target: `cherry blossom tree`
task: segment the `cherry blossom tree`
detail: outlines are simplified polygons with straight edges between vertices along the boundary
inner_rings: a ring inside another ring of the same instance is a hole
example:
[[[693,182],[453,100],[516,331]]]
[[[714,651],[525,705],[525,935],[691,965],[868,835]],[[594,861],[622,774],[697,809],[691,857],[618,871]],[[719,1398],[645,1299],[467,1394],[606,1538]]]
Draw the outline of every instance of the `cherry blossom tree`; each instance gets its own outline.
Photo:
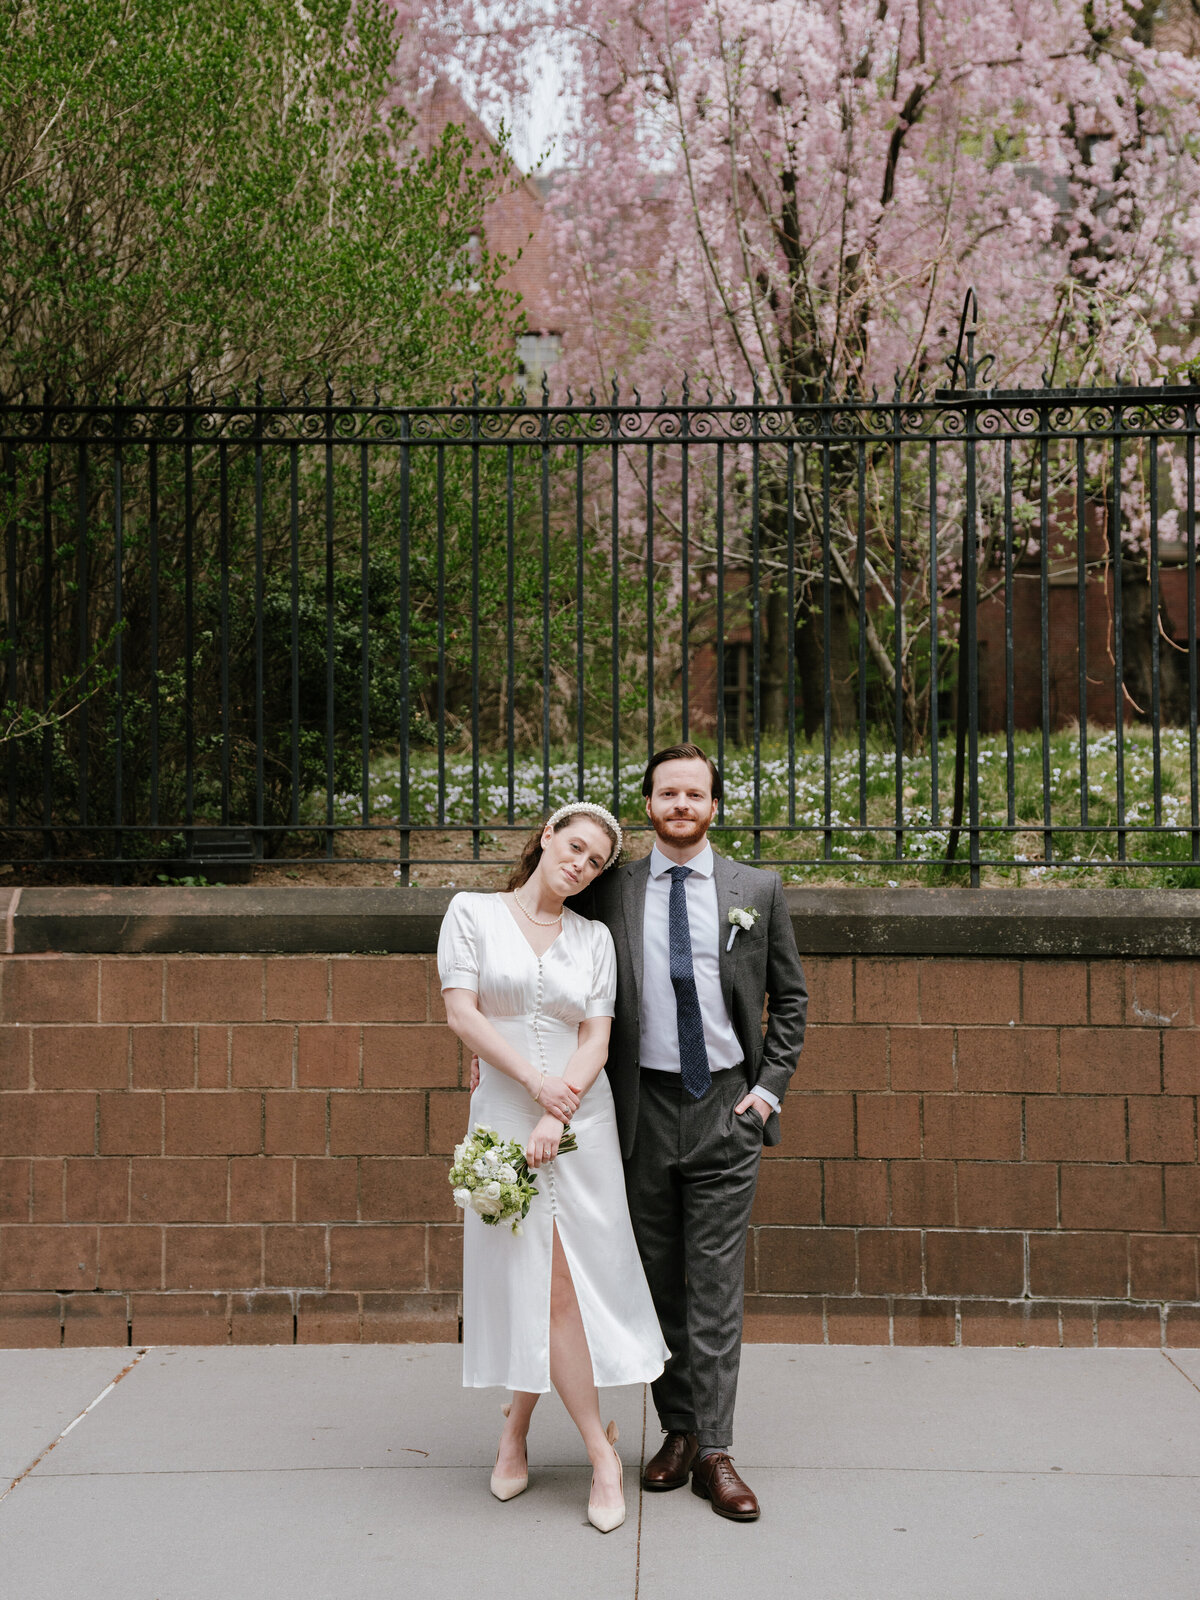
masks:
[[[649,382],[688,371],[725,389],[758,383],[777,399],[799,401],[823,384],[912,382],[940,363],[966,285],[978,283],[999,382],[1076,381],[1103,368],[1157,365],[1195,355],[1200,231],[1200,62],[1156,44],[1141,9],[1113,0],[1004,0],[985,8],[964,0],[565,0],[497,9],[486,0],[442,0],[440,36],[469,74],[477,99],[519,96],[532,38],[548,34],[566,53],[577,114],[553,197],[571,323],[589,329],[571,356],[574,374]]]
[[[560,375],[586,385],[614,373],[645,391],[691,383],[793,405],[881,390],[909,397],[948,382],[942,367],[968,285],[978,286],[983,312],[980,345],[996,356],[991,385],[1083,385],[1137,370],[1148,378],[1189,366],[1200,352],[1200,63],[1156,36],[1153,7],[1103,0],[761,0],[509,0],[442,0],[441,31],[482,102],[513,103],[535,38],[558,41],[575,101],[575,120],[551,200],[570,344]],[[787,631],[794,625],[801,673],[814,683],[820,655],[813,619],[820,452],[804,452],[792,491],[785,491],[782,453],[762,463],[766,721],[779,725]],[[878,561],[871,564],[871,650],[886,687],[895,689],[896,627],[910,723],[921,721],[920,626],[906,625]],[[904,481],[905,599],[914,620],[931,609],[927,484]],[[831,647],[846,657],[855,587],[848,451],[834,465],[834,557],[841,608]],[[956,592],[962,483],[949,460],[939,487],[946,599]],[[794,616],[770,570],[780,565],[786,500],[790,499],[808,557]],[[901,526],[888,471],[870,484],[872,530]],[[1043,532],[1024,509],[1020,469],[1015,498],[1027,553]],[[981,504],[999,500],[998,466],[982,466]],[[1138,531],[1137,461],[1129,456],[1129,530]],[[1068,483],[1074,457],[1053,463],[1051,499]],[[1103,496],[1104,459],[1089,460],[1090,491]],[[981,579],[997,553],[994,536],[980,539]],[[954,650],[954,615],[945,616],[944,650]]]

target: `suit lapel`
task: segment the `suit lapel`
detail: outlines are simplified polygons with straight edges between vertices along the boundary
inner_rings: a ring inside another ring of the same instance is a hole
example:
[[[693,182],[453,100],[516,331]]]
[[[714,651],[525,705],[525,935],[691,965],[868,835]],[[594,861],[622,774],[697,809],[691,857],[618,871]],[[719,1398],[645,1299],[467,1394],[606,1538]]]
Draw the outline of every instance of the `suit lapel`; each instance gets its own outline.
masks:
[[[714,851],[714,878],[717,895],[719,958],[719,966],[722,994],[728,1014],[733,1017],[733,992],[734,952],[728,948],[729,912],[738,902],[738,889],[740,874],[738,866]]]
[[[636,1011],[640,1011],[640,1005],[643,969],[643,932],[646,885],[649,877],[649,858],[645,857],[623,868],[621,883],[621,902],[636,998]]]

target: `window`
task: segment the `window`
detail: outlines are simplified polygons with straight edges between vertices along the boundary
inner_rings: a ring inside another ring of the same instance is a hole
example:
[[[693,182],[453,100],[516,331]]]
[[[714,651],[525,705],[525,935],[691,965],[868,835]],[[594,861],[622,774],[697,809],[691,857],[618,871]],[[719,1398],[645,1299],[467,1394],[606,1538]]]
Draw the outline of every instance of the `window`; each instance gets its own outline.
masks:
[[[561,356],[561,334],[554,332],[524,334],[517,339],[518,372],[525,378],[528,388],[540,384],[543,374],[548,373]]]

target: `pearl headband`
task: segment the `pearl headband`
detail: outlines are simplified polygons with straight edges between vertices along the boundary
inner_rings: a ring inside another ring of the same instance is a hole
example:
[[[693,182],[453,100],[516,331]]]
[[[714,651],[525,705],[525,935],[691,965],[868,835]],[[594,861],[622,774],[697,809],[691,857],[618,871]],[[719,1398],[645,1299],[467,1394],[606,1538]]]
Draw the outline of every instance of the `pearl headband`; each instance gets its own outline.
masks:
[[[604,807],[597,804],[582,801],[561,806],[548,818],[545,826],[553,826],[567,818],[582,814],[594,817],[600,821],[615,834],[615,845],[605,865],[605,870],[617,859],[623,846],[623,834],[620,826],[613,814]]]

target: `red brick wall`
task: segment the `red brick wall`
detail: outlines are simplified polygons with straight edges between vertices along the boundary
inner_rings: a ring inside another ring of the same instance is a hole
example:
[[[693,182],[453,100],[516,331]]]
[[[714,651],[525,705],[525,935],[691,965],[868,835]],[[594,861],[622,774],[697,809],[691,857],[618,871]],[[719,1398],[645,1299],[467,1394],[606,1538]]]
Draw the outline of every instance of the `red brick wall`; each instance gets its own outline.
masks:
[[[467,1121],[461,1050],[443,1025],[432,956],[11,956],[0,966],[0,1344],[456,1339],[460,1240],[445,1178],[445,1157]],[[846,1343],[1200,1344],[1196,1098],[1200,1090],[1200,962],[852,956],[809,959],[812,1028],[785,1111],[783,1142],[764,1162],[747,1266],[747,1337]]]

